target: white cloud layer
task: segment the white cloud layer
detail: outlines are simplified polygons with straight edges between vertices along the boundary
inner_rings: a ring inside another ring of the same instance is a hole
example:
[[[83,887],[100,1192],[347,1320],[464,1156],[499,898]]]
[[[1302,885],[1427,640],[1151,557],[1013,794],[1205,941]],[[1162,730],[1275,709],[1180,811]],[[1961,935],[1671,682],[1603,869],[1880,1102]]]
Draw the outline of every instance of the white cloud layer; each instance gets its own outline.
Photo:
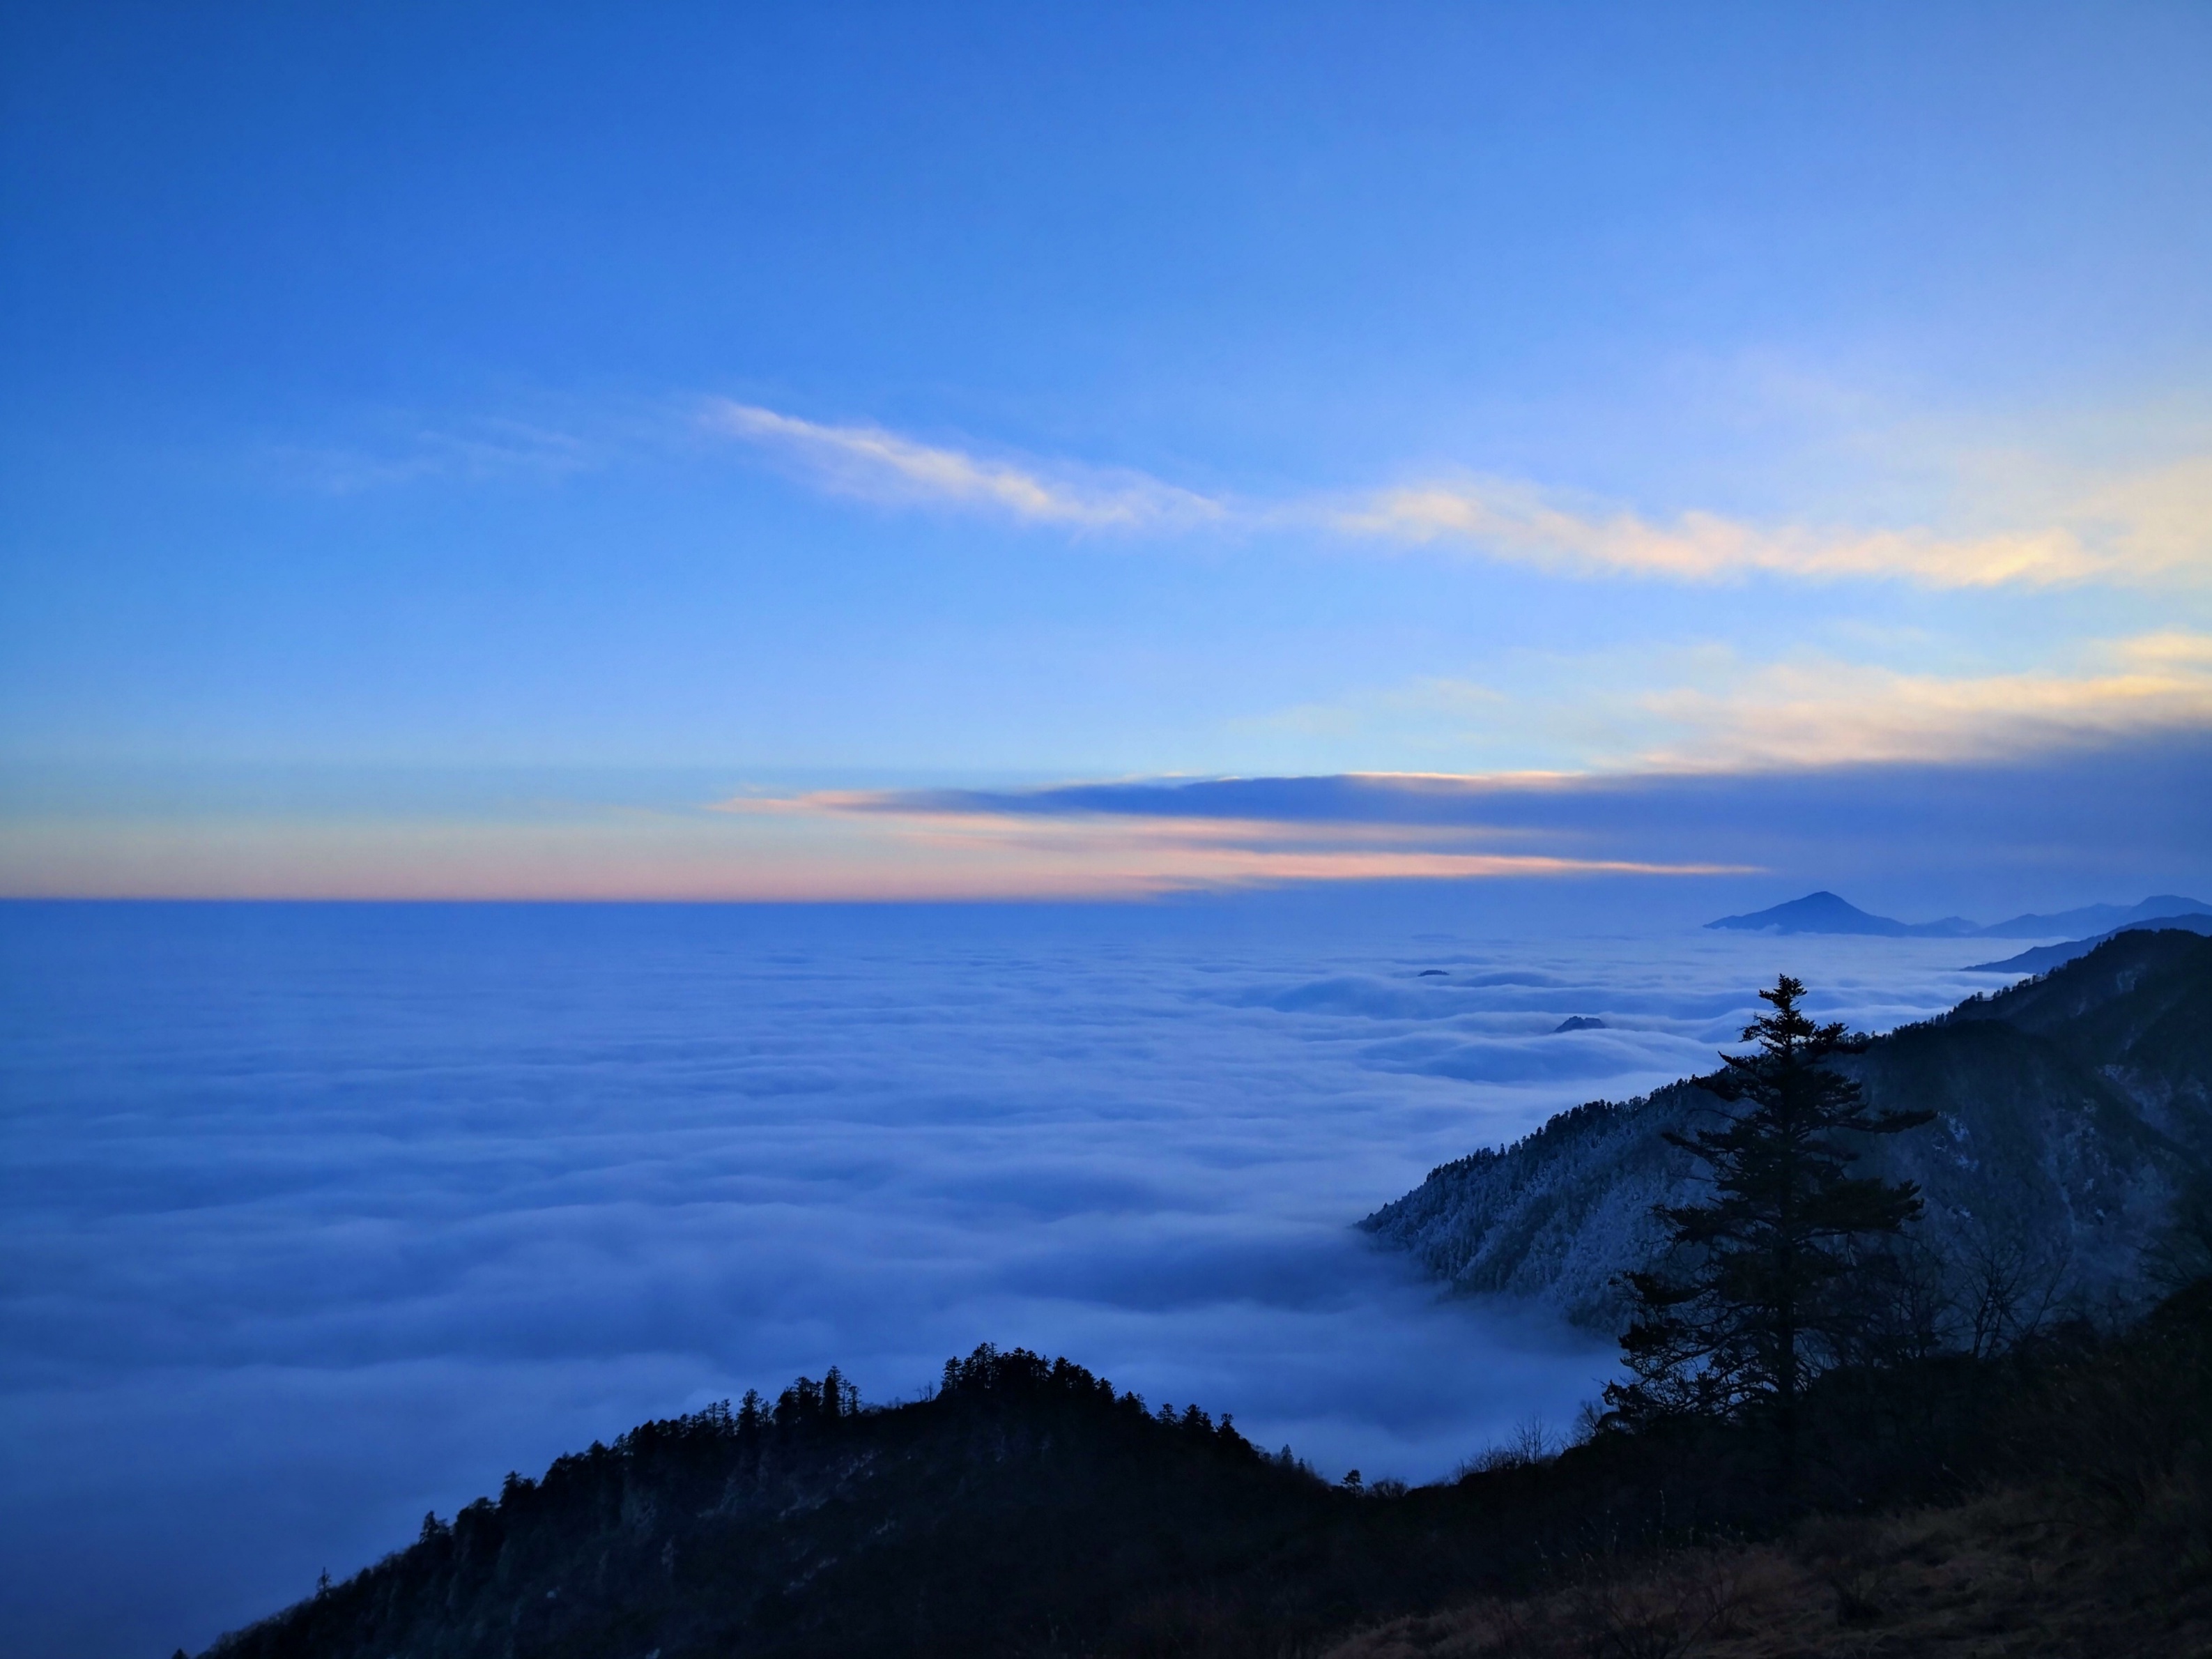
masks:
[[[0,1305],[0,1403],[15,1438],[0,1474],[0,1622],[20,1659],[119,1659],[204,1642],[409,1540],[419,1522],[634,1422],[838,1363],[876,1400],[920,1389],[946,1356],[986,1339],[1066,1352],[1157,1401],[1200,1401],[1272,1445],[1287,1440],[1328,1468],[1431,1477],[1534,1413],[1561,1425],[1607,1367],[1606,1349],[1434,1299],[1348,1229],[1439,1162],[1521,1132],[1562,1104],[1644,1087],[1708,1062],[1771,968],[1771,941],[1715,934],[1519,947],[1409,934],[1469,924],[1474,902],[1397,927],[1257,908],[754,909],[723,907],[29,907],[5,930],[5,1191],[11,1271]],[[1792,959],[1839,1018],[1885,1025],[1938,1008],[1969,989],[1955,944],[1807,940]],[[1551,1035],[1570,1014],[1599,1015],[1611,1030]]]

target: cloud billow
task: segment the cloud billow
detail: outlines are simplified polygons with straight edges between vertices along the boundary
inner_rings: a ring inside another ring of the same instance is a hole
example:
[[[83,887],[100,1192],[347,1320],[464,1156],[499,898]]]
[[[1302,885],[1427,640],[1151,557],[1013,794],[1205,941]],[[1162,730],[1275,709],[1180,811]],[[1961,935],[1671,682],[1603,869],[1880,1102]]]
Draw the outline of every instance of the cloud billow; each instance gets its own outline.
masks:
[[[27,906],[9,912],[11,1290],[0,1302],[0,1383],[21,1453],[9,1461],[0,1544],[16,1569],[0,1595],[14,1653],[58,1659],[191,1647],[411,1538],[419,1522],[637,1421],[840,1364],[877,1400],[923,1387],[945,1357],[987,1339],[1067,1352],[1152,1398],[1233,1412],[1246,1431],[1340,1468],[1433,1476],[1534,1412],[1561,1424],[1610,1363],[1602,1344],[1431,1296],[1349,1225],[1443,1160],[1521,1133],[1562,1103],[1662,1082],[1740,1025],[1768,942],[1714,934],[1542,944],[1414,940],[1367,913],[1321,916],[1270,901],[1233,911],[1182,907]],[[1857,939],[1806,944],[1838,1018],[1926,1012],[1960,993],[1941,943]],[[1604,1014],[1606,1031],[1552,1034],[1567,1016]]]

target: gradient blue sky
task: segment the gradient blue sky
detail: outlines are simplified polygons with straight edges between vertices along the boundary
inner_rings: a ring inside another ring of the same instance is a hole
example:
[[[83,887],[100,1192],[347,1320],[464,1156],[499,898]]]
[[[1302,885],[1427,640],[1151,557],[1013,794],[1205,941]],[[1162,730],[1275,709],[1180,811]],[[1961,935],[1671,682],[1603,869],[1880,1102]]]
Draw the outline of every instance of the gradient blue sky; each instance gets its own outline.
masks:
[[[1869,896],[2026,909],[2212,878],[2212,12],[2199,5],[1053,7],[125,7],[9,6],[0,353],[0,889],[16,893],[463,893],[750,896],[1091,892],[1370,875],[1477,876],[1657,867],[1784,890],[1838,868],[1837,780],[1874,805],[1848,860]],[[916,786],[999,790],[1109,777],[1539,773],[1607,779],[1608,827],[1496,813],[1493,783],[1446,833],[1433,825],[920,809]],[[2059,796],[2070,814],[1968,870],[1929,793],[1973,795],[1981,836]],[[1759,834],[1705,846],[1670,814],[1685,773],[1759,809]]]

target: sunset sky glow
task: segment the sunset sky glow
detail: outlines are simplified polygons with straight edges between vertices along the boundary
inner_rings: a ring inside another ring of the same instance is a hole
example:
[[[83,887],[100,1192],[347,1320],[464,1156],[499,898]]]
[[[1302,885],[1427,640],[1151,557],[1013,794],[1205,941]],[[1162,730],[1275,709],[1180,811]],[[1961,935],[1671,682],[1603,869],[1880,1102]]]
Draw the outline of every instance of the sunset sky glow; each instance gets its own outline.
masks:
[[[1994,791],[2158,756],[2163,788],[2205,806],[2212,686],[2212,21],[2201,7],[990,9],[665,7],[655,27],[591,9],[394,8],[356,15],[58,7],[14,19],[6,59],[5,547],[0,586],[0,889],[20,895],[783,897],[1109,896],[1315,880],[1626,873],[1821,878],[1825,832],[1783,803],[1814,772],[1867,780],[1900,894],[1940,886],[1960,824],[1913,817],[1930,778],[1978,768]],[[1153,817],[921,811],[911,791],[1370,775],[1602,780],[1658,798],[1690,776],[1765,780],[1760,848],[1524,823],[1511,835]],[[2106,898],[2116,865],[2035,844],[1992,854],[1990,904]],[[2148,880],[2212,882],[2211,836],[2145,847],[2107,800]]]

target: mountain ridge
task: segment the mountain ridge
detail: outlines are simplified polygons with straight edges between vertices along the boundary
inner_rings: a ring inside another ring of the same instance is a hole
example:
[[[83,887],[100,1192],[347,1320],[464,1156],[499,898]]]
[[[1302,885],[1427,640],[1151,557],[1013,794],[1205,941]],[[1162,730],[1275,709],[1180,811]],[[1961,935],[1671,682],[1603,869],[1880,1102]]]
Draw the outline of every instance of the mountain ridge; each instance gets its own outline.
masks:
[[[1978,973],[2041,974],[2063,965],[2124,933],[2145,930],[2141,924],[2127,924],[2089,938],[2031,948],[2001,961],[1971,965],[1960,971]],[[2159,927],[2212,935],[2212,916],[2185,914],[2159,918]]]
[[[2212,916],[2212,904],[2179,894],[2152,895],[2133,906],[2126,907],[2100,903],[2050,915],[2022,915],[1979,930],[1982,937],[2042,938],[2077,933],[2094,933],[2099,940],[2134,925],[2155,921],[2167,921],[2190,915]]]
[[[1154,1411],[1072,1362],[986,1346],[946,1365],[942,1386],[902,1403],[865,1407],[836,1374],[797,1381],[769,1407],[757,1397],[642,1425],[422,1525],[415,1542],[213,1644],[204,1659],[1162,1659],[1169,1654],[1259,1658],[1378,1652],[1358,1633],[1409,1618],[1448,1639],[1437,1612],[1473,1596],[1569,1597],[1584,1616],[1514,1618],[1510,1651],[1533,1659],[1586,1659],[1590,1653],[1674,1654],[1714,1616],[1705,1574],[1692,1574],[1646,1619],[1616,1600],[1591,1601],[1595,1563],[1676,1577],[1682,1550],[1784,1537],[1822,1568],[1834,1559],[1838,1525],[1914,1504],[1986,1504],[1993,1483],[2066,1478],[2081,1492],[2127,1496],[2108,1533],[2136,1551],[2132,1565],[2103,1559],[2080,1524],[2100,1511],[2081,1503],[2028,1570],[1948,1571],[1946,1589],[2058,1583],[2071,1588],[2069,1611],[2102,1644],[2007,1648],[2068,1659],[2139,1630],[2129,1653],[2199,1655],[2176,1609],[2212,1616],[2201,1559],[2208,1487],[2198,1416],[2185,1408],[2212,1384],[2212,1284],[2199,1282],[2126,1331],[1989,1355],[1942,1354],[1817,1376],[1800,1396],[1793,1435],[1807,1478],[1777,1481],[1775,1425],[1762,1414],[1597,1427],[1564,1447],[1493,1448],[1438,1485],[1325,1483],[1286,1453],[1268,1455],[1198,1408]],[[1985,1632],[2050,1617],[2050,1601],[1978,1591],[1952,1612]],[[1415,1640],[1402,1623],[1381,1652],[1396,1658],[1507,1651],[1497,1643]],[[1848,1646],[1789,1644],[1795,1654],[1864,1654],[1865,1606],[1844,1620]],[[1770,1588],[1802,1601],[1808,1583],[1760,1569]],[[1957,1551],[1929,1552],[1919,1538],[1914,1558],[1948,1567]],[[2115,1624],[2114,1606],[2148,1610],[2152,1620]]]
[[[2154,895],[2130,907],[2100,903],[2051,915],[2024,914],[1986,927],[1956,915],[1925,923],[1908,923],[1863,910],[1832,891],[1821,890],[1762,910],[1719,918],[1704,925],[1710,930],[1769,931],[1782,934],[1820,933],[1900,937],[2058,938],[2069,933],[2095,930],[2100,939],[2133,925],[2190,915],[2212,916],[2212,904],[2179,895]]]
[[[1881,1036],[1837,1066],[1863,1084],[1870,1109],[1934,1109],[1939,1117],[1925,1129],[1865,1143],[1861,1172],[1918,1182],[1928,1203],[1918,1232],[1956,1263],[2011,1261],[2013,1272],[2041,1273],[2081,1303],[2124,1302],[2138,1287],[2142,1253],[2185,1185],[2212,1173],[2212,940],[2183,930],[2128,930],[2045,977],[1966,1000],[1942,1016]],[[1707,1074],[1626,1102],[1592,1101],[1557,1115],[1523,1139],[1438,1166],[1420,1185],[1358,1224],[1462,1292],[1506,1295],[1545,1304],[1585,1328],[1616,1328],[1626,1305],[1614,1276],[1654,1259],[1665,1243],[1653,1206],[1689,1201],[1696,1189],[1692,1160],[1665,1138],[1725,1109]]]

